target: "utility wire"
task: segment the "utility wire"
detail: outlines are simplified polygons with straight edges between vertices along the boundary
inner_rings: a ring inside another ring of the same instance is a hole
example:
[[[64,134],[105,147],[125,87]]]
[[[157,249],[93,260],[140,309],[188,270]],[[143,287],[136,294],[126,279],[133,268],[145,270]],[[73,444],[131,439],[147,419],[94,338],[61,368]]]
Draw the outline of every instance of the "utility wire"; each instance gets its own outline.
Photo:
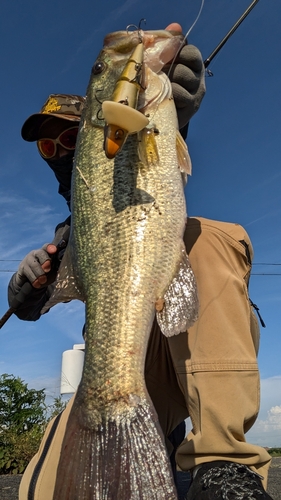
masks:
[[[251,276],[281,276],[281,273],[251,273]]]

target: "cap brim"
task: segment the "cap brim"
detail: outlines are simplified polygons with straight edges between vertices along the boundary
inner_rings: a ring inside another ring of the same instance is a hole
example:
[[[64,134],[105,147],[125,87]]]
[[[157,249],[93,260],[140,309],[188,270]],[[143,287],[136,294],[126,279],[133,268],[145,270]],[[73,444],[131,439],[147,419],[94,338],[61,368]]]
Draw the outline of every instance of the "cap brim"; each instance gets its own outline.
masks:
[[[65,120],[71,121],[80,122],[80,118],[79,116],[63,114],[57,114],[53,113],[49,114],[36,113],[38,114],[31,115],[25,122],[22,127],[21,132],[22,137],[25,141],[32,142],[39,140],[39,130],[42,124],[49,118],[54,117]]]

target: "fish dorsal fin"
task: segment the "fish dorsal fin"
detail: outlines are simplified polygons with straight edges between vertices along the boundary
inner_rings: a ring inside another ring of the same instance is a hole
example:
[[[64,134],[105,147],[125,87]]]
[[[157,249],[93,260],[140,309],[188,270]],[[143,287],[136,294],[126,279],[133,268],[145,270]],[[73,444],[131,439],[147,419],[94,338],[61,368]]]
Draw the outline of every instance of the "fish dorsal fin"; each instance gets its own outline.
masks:
[[[157,311],[156,314],[158,323],[163,334],[168,337],[176,335],[187,330],[198,319],[198,298],[195,277],[190,265],[189,259],[184,248],[182,250],[182,256],[177,273],[165,293],[163,299],[163,307],[161,311]]]
[[[177,131],[176,142],[176,147],[177,153],[178,163],[180,170],[188,175],[191,175],[192,171],[192,165],[190,157],[187,146],[179,131]]]
[[[80,300],[84,302],[84,297],[75,277],[71,256],[70,248],[71,247],[67,246],[61,262],[57,277],[55,284],[54,290],[51,296],[42,309],[40,314],[43,314],[49,310],[53,306],[61,302],[67,302],[76,299]]]

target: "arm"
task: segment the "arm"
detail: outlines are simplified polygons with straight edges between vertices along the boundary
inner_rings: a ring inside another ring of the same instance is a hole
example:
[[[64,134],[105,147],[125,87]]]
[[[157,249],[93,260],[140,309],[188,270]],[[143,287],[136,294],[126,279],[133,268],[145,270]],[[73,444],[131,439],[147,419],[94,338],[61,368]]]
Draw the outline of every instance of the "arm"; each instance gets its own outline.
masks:
[[[50,244],[46,244],[40,249],[32,251],[26,256],[20,264],[17,272],[12,277],[8,286],[8,301],[10,306],[13,299],[20,291],[24,283],[28,280],[32,284],[33,288],[31,292],[26,298],[23,304],[17,309],[15,313],[19,319],[30,321],[35,321],[39,319],[41,315],[40,311],[51,295],[53,290],[58,268],[58,251],[57,246],[62,239],[69,233],[70,221],[70,217],[56,227],[54,241]]]

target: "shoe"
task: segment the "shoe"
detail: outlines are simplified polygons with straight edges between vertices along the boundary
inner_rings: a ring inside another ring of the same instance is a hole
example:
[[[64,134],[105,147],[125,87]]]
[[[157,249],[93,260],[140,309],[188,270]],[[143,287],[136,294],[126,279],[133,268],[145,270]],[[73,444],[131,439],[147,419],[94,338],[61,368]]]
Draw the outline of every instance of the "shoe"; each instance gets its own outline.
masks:
[[[186,500],[250,500],[274,500],[266,492],[263,487],[261,482],[262,476],[254,472],[246,466],[241,464],[224,461],[213,461],[215,462],[206,463],[198,468],[187,495]]]

